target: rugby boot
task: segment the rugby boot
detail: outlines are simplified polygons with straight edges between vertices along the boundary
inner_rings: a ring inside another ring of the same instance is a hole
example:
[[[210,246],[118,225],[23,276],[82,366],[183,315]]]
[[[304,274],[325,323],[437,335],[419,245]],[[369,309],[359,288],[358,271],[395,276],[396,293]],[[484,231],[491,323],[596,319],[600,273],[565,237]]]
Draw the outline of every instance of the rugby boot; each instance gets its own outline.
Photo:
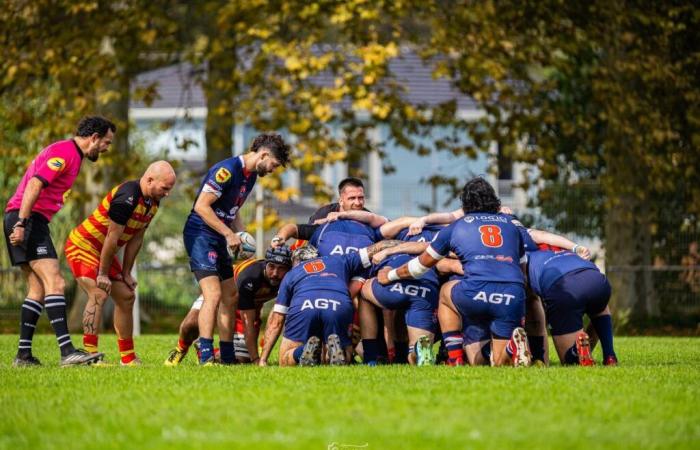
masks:
[[[184,359],[187,353],[182,351],[176,347],[171,350],[167,358],[164,363],[165,367],[166,366],[174,367],[179,365]]]
[[[610,356],[606,357],[603,364],[606,366],[616,366],[618,365],[618,361],[615,355],[608,355]]]
[[[30,367],[41,366],[41,363],[39,359],[30,354],[28,355],[18,355],[14,360],[12,364],[13,367]]]
[[[328,349],[329,361],[330,365],[346,365],[345,353],[343,348],[341,344],[339,336],[336,334],[332,334],[328,336],[327,345]]]
[[[304,346],[302,354],[299,360],[299,366],[315,366],[320,364],[321,348],[321,343],[320,339],[316,336],[311,336],[307,341]]]
[[[579,365],[584,366],[593,366],[595,363],[591,355],[590,340],[588,335],[584,330],[577,335],[576,340],[576,349],[578,356],[579,361]]]
[[[512,352],[513,367],[526,367],[530,366],[532,358],[525,329],[518,327],[513,331],[511,339],[508,345]]]
[[[131,367],[142,366],[143,364],[141,360],[138,356],[135,356],[134,359],[127,363],[121,362],[120,363],[121,366],[127,366]]]
[[[415,345],[416,365],[419,366],[431,366],[435,364],[434,356],[432,350],[432,345],[429,337],[424,335],[419,337],[419,338]]]
[[[104,354],[100,352],[90,353],[82,349],[75,349],[73,352],[65,356],[62,356],[60,362],[60,366],[63,367],[79,365],[89,365],[93,363],[101,360],[104,358]]]

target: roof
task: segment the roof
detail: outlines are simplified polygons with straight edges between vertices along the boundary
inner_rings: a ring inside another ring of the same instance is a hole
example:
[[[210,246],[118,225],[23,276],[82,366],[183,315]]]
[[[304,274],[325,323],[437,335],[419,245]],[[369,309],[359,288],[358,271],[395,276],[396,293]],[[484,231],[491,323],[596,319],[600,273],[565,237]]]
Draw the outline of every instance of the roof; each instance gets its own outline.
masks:
[[[148,85],[153,82],[157,82],[159,97],[149,107],[137,100],[131,103],[131,108],[192,108],[205,107],[206,103],[198,78],[204,75],[201,67],[194,67],[188,63],[180,64],[161,68],[140,74],[132,84],[132,91],[135,87]],[[434,79],[432,75],[432,67],[424,63],[418,55],[413,52],[405,51],[401,57],[393,60],[390,64],[390,69],[400,81],[404,82],[407,88],[406,100],[413,104],[420,104],[433,105],[456,99],[460,110],[476,110],[477,106],[471,98],[460,93],[446,79]],[[333,80],[330,75],[321,75],[315,77],[321,85],[333,85]]]

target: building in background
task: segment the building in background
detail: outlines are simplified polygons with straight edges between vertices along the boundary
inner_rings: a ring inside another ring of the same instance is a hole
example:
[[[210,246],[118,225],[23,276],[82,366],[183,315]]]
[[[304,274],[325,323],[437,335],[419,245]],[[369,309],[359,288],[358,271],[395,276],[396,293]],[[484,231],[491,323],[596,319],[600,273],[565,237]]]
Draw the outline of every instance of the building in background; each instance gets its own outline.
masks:
[[[397,146],[386,150],[389,160],[396,170],[390,174],[383,173],[381,160],[377,154],[370,154],[360,162],[360,167],[367,175],[366,182],[367,208],[391,218],[407,215],[419,215],[427,211],[454,209],[460,204],[444,187],[433,188],[427,181],[433,174],[465,180],[476,175],[485,175],[500,192],[504,203],[519,211],[526,207],[525,195],[512,188],[518,171],[513,169],[513,164],[507,161],[499,163],[500,176],[489,175],[489,166],[496,163],[497,153],[481,154],[475,159],[434,150],[427,156],[420,156]],[[130,118],[135,125],[132,134],[134,139],[142,139],[148,152],[159,155],[166,149],[168,158],[182,161],[189,166],[203,169],[206,152],[204,121],[206,117],[206,103],[192,66],[188,64],[181,64],[144,73],[138,77],[134,87],[157,81],[159,97],[149,107],[136,101],[130,105]],[[414,104],[434,104],[456,99],[461,117],[478,117],[481,113],[470,99],[451,87],[447,81],[433,79],[430,68],[424,65],[416,55],[408,53],[401,59],[393,62],[391,69],[407,85],[407,100]],[[276,208],[281,216],[302,217],[317,206],[312,196],[313,188],[304,183],[302,174],[294,170],[286,170],[283,176],[284,186],[295,187],[301,193],[292,206]],[[243,122],[235,125],[232,154],[240,154],[258,131]],[[323,168],[321,176],[330,187],[334,188],[350,172],[347,163],[337,163]],[[383,140],[389,131],[381,124],[375,129],[376,139]],[[436,139],[446,130],[436,129],[434,135]],[[424,139],[421,144],[432,147],[429,137]],[[171,127],[162,127],[162,123],[169,123]],[[464,135],[465,143],[470,138]]]

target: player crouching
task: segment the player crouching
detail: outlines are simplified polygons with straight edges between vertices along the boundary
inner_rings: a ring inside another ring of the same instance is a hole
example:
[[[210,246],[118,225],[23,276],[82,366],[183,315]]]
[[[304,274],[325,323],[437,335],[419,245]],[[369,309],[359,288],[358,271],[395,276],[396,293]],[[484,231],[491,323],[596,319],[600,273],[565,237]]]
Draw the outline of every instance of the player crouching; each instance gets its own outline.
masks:
[[[281,282],[291,267],[291,253],[289,249],[284,247],[271,248],[266,251],[265,259],[248,259],[236,265],[233,272],[236,286],[237,305],[234,339],[234,349],[236,361],[240,363],[255,363],[259,360],[257,344],[261,320],[261,311],[264,303],[276,297]],[[186,355],[190,346],[199,335],[198,318],[203,300],[201,295],[194,303],[191,309],[180,325],[180,334],[177,346],[171,350],[164,364],[168,366],[178,366]]]

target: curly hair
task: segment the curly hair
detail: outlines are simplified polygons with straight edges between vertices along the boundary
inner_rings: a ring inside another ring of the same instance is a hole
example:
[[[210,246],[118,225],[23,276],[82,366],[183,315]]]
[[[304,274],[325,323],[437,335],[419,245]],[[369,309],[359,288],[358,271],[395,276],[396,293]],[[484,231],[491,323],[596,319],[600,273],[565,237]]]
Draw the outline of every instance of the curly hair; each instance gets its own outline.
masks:
[[[78,124],[75,135],[79,137],[89,137],[96,133],[101,138],[105,136],[110,129],[115,134],[117,129],[115,124],[109,120],[101,116],[87,116],[82,118]]]
[[[269,150],[274,157],[279,161],[282,166],[286,166],[290,158],[290,146],[284,142],[283,138],[279,134],[273,133],[263,133],[256,137],[251,144],[250,149],[251,152],[256,152],[263,147]]]
[[[476,177],[465,183],[460,198],[462,204],[462,208],[465,213],[477,212],[498,213],[501,205],[500,199],[497,196],[494,189],[486,180],[481,177]]]

